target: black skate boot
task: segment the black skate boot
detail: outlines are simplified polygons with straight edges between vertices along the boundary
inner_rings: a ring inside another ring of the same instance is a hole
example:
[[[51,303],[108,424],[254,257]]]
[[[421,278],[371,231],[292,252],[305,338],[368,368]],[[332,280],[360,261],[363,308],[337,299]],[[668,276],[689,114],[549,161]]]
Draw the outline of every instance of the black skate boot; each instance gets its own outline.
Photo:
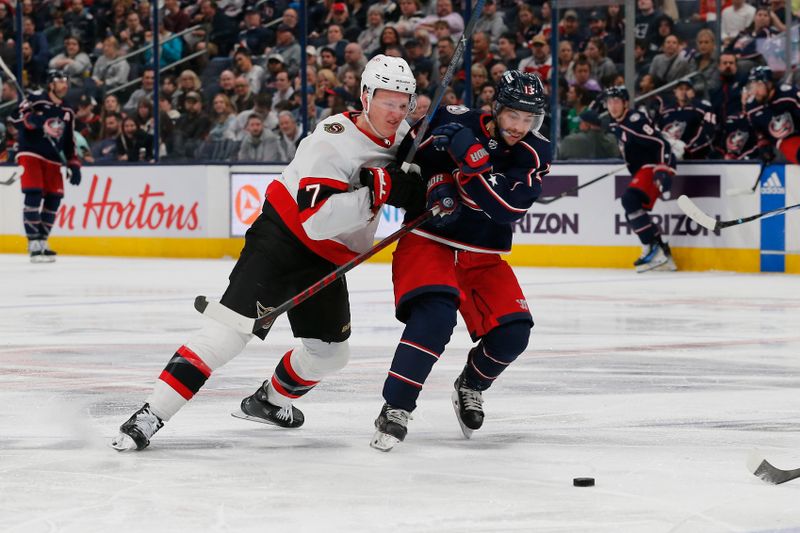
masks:
[[[454,383],[455,389],[452,394],[452,398],[453,406],[464,436],[469,439],[474,431],[478,429],[482,426],[484,419],[482,391],[471,388],[465,383],[465,370],[461,374]]]
[[[120,427],[120,434],[111,441],[111,446],[118,451],[126,451],[141,450],[145,448],[149,445],[149,440],[163,425],[163,421],[151,411],[149,404],[147,402],[124,423]]]
[[[275,425],[286,428],[297,428],[303,425],[304,421],[304,416],[302,412],[291,404],[283,407],[273,404],[268,401],[267,387],[269,386],[269,379],[262,384],[254,394],[242,400],[240,408],[240,411],[231,413],[233,417]]]
[[[407,433],[407,425],[411,415],[409,411],[394,407],[386,402],[383,406],[379,415],[375,422],[376,431],[370,444],[374,448],[386,452],[390,451],[397,443],[403,441]]]
[[[54,262],[56,259],[57,253],[49,247],[47,239],[42,241],[42,252],[45,257],[48,258],[48,262]]]

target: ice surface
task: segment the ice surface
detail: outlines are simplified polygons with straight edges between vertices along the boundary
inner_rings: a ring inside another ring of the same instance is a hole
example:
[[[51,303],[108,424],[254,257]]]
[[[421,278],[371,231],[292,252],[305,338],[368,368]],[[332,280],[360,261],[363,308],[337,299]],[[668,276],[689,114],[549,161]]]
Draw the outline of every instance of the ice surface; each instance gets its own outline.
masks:
[[[214,374],[202,391],[154,437],[150,448],[141,453],[119,454],[106,445],[118,427],[144,400],[171,354],[203,320],[191,307],[195,294],[220,297],[233,261],[61,257],[53,265],[31,265],[23,255],[0,255],[0,532],[390,532],[657,532],[800,531],[800,480],[776,487],[764,484],[745,469],[748,452],[758,446],[777,467],[797,468],[800,458],[800,276],[681,272],[637,275],[631,270],[516,269],[537,320],[529,349],[485,395],[487,422],[469,441],[463,439],[449,400],[452,382],[463,365],[470,342],[462,324],[425,387],[405,442],[387,454],[368,447],[381,401],[380,391],[401,328],[394,318],[388,265],[361,265],[348,277],[353,313],[352,360],[344,370],[324,382],[298,404],[306,414],[306,426],[294,432],[235,419],[228,414],[270,374],[279,357],[294,344],[286,320],[280,318],[267,342],[252,341],[244,353]],[[595,488],[573,488],[572,477],[595,476]]]

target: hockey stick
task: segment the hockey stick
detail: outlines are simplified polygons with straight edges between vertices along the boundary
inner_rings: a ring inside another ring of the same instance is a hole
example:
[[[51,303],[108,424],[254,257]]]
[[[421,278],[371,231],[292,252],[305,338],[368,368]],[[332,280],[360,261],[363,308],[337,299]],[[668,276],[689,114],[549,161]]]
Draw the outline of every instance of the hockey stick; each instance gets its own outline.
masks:
[[[446,90],[450,84],[469,40],[481,15],[485,0],[477,0],[473,9],[474,9],[465,29],[459,40],[446,72],[442,78],[440,84],[435,93],[428,111],[416,134],[413,143],[405,157],[401,167],[403,171],[407,171],[417,151],[440,104]]]
[[[17,177],[19,172],[20,167],[16,167],[18,168],[12,173],[10,177],[4,180],[0,180],[0,186],[7,186],[12,184],[17,181]]]
[[[794,209],[800,208],[800,204],[793,205],[758,213],[747,217],[726,221],[720,221],[713,218],[704,212],[690,199],[685,194],[679,197],[677,204],[686,215],[703,227],[713,231],[717,231],[721,229],[745,223],[762,218],[766,218],[773,217]]]
[[[549,204],[569,195],[581,189],[616,173],[627,169],[627,166],[621,166],[587,182],[563,192],[556,196],[538,199],[536,203],[543,204]]]
[[[345,263],[317,282],[275,308],[268,308],[265,314],[255,319],[247,317],[235,312],[218,302],[210,301],[204,296],[196,297],[194,306],[197,311],[242,333],[251,334],[255,333],[262,329],[268,329],[279,315],[297,306],[326,287],[343,277],[348,272],[405,235],[418,227],[437,214],[435,208],[425,212],[409,223],[385,238],[368,250]]]
[[[759,171],[755,182],[752,187],[746,188],[730,188],[725,190],[726,196],[733,196],[753,194],[756,190],[761,181],[763,172],[770,165],[763,160],[759,166]]]
[[[800,477],[800,468],[792,470],[785,470],[775,467],[770,463],[758,452],[753,451],[748,457],[748,468],[754,475],[767,483],[776,485],[784,483]]]

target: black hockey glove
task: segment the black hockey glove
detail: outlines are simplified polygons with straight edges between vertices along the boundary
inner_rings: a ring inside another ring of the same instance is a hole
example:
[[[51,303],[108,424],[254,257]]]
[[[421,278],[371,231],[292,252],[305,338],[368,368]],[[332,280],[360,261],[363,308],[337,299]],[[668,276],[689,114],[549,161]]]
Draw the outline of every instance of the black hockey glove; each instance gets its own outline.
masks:
[[[657,170],[654,174],[654,180],[660,191],[662,195],[671,191],[672,183],[672,177],[670,173],[664,170]]]
[[[441,173],[433,175],[428,181],[427,188],[427,209],[439,208],[437,214],[430,222],[437,227],[443,227],[453,222],[458,218],[460,211],[460,203],[458,197],[458,193],[453,176],[448,173]]]
[[[69,181],[71,185],[76,186],[80,185],[81,179],[81,170],[80,163],[76,160],[72,160],[68,163],[69,175]]]
[[[384,203],[411,212],[420,212],[425,200],[425,188],[419,175],[414,172],[403,172],[396,163],[391,163],[384,167],[365,167],[361,169],[359,178],[362,185],[369,188],[371,192],[372,206],[373,210],[378,210]]]
[[[765,143],[760,145],[758,149],[759,159],[766,165],[772,163],[776,156],[774,149],[772,145],[768,143]]]

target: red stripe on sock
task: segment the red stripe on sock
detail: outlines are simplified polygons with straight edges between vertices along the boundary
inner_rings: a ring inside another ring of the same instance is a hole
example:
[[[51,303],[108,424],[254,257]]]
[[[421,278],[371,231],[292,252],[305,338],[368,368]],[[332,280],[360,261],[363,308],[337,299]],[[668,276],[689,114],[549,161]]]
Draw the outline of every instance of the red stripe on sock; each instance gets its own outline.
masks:
[[[186,400],[190,400],[194,394],[184,385],[173,376],[166,371],[162,371],[159,377],[159,379],[163,381],[176,391],[180,395]]]
[[[302,379],[294,370],[291,365],[290,361],[290,357],[293,351],[291,350],[285,354],[281,362],[289,375],[292,379],[296,381],[299,385],[308,386],[315,386],[319,381],[310,381]]]
[[[274,389],[280,394],[287,397],[292,399],[296,399],[301,396],[291,394],[283,388],[275,377],[274,375],[271,379],[271,384]]]
[[[191,350],[185,346],[181,346],[177,351],[177,354],[188,360],[190,362],[207,378],[211,375],[212,371],[200,357]]]

